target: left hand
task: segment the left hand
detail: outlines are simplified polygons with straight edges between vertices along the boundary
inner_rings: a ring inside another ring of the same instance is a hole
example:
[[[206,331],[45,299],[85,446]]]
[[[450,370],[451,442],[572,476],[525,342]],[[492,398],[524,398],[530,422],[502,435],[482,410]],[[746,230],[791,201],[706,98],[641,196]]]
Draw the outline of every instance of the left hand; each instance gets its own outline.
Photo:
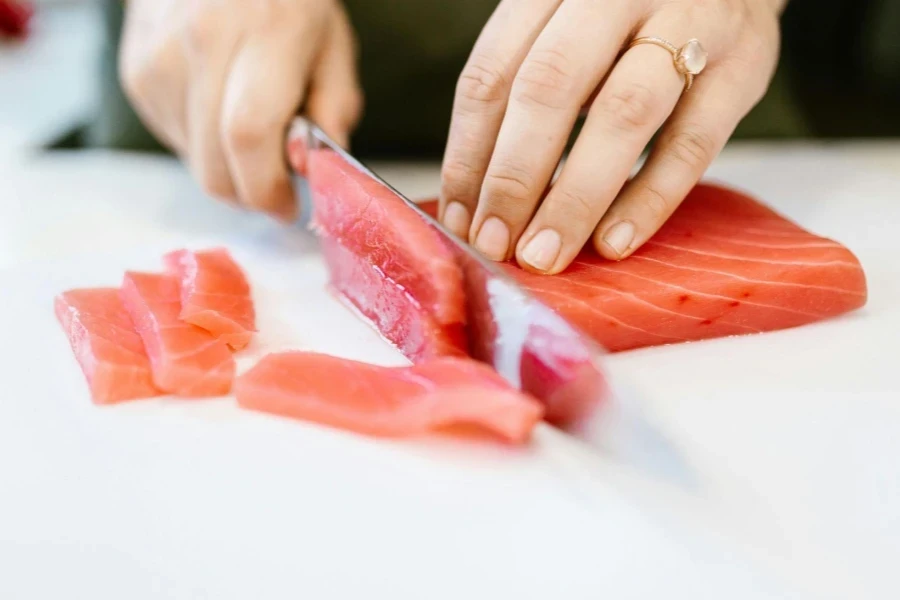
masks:
[[[785,0],[502,0],[484,29],[459,80],[443,169],[440,214],[444,225],[495,261],[515,257],[524,269],[547,274],[560,272],[571,263],[590,237],[601,255],[616,261],[631,254],[658,230],[704,173],[740,121],[762,97],[774,72],[779,48],[778,16]],[[668,49],[645,43],[623,51],[637,37],[659,37],[678,47],[696,37],[708,54],[708,63],[688,91]],[[588,108],[585,124],[556,181],[550,183],[582,107]],[[631,181],[628,176],[657,129],[660,134],[644,166]]]

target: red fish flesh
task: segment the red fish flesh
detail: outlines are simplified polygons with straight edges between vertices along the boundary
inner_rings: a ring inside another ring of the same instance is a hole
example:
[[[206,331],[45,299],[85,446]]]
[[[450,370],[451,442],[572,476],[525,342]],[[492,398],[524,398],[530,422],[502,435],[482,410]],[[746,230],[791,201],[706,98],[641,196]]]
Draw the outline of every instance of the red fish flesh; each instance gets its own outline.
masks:
[[[235,350],[241,349],[249,343],[255,330],[255,313],[250,287],[245,274],[226,249],[216,248],[200,251],[180,250],[169,253],[163,258],[168,270],[179,278],[181,283],[181,319],[206,330]]]
[[[524,443],[543,414],[540,403],[516,390],[486,365],[466,358],[443,358],[409,367],[383,367],[316,353],[289,352],[269,355],[235,381],[235,393],[239,404],[243,407],[342,428],[373,436],[394,437],[419,435],[432,430],[463,424],[479,426],[515,443]]]
[[[317,197],[313,225],[325,240],[326,258],[332,275],[331,286],[369,319],[375,321],[383,334],[417,361],[436,354],[451,353],[464,354],[466,311],[462,269],[438,232],[427,227],[417,215],[405,209],[401,200],[384,187],[360,175],[352,166],[330,151],[309,152],[310,185]],[[403,322],[420,321],[417,326],[427,337],[424,346],[420,339],[405,340],[402,334],[412,328]]]
[[[381,272],[364,258],[354,253],[329,235],[321,238],[322,251],[330,271],[330,287],[366,319],[370,322],[407,357],[419,361],[438,356],[465,355],[464,329],[460,326],[443,327],[405,290],[384,277]]]
[[[163,393],[153,385],[150,361],[145,351],[143,343],[123,305],[117,288],[72,289],[57,296],[54,303],[55,313],[69,340],[71,347],[88,383],[93,401],[97,404],[110,404],[127,400],[156,396]]]
[[[175,276],[152,273],[126,272],[121,291],[122,301],[142,340],[151,365],[154,384],[164,391],[184,396],[214,396],[228,394],[235,371],[235,361],[226,344],[203,329],[180,320],[181,300],[179,280]]]
[[[724,187],[702,184],[697,186],[659,232],[628,259],[619,262],[607,261],[587,246],[567,270],[551,277],[530,273],[509,262],[501,267],[529,291],[611,351],[790,328],[847,313],[865,305],[867,295],[865,275],[857,258],[843,245],[808,232],[747,195]],[[436,211],[435,201],[423,205],[433,215]]]

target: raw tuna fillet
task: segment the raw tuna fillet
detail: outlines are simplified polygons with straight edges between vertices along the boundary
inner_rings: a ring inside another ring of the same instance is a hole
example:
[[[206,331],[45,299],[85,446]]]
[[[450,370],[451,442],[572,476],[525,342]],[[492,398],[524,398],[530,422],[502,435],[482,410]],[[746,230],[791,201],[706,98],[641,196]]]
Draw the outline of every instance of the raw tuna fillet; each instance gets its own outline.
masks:
[[[567,270],[553,277],[529,273],[512,264],[501,265],[517,281],[612,352],[648,346],[783,329],[810,323],[849,312],[866,304],[866,276],[854,254],[838,243],[809,233],[745,194],[719,186],[698,185],[660,231],[630,258],[620,262],[606,261],[588,246]],[[426,207],[434,214],[436,206],[433,202]]]
[[[241,349],[247,345],[255,331],[255,313],[249,285],[245,275],[226,249],[217,248],[201,251],[179,250],[166,255],[163,259],[170,272],[178,277],[181,282],[181,319],[206,330],[235,350]]]
[[[432,321],[422,326],[436,336],[415,360],[436,354],[443,348],[455,345],[460,353],[465,351],[465,303],[462,272],[451,251],[437,231],[430,228],[413,212],[402,207],[403,201],[388,189],[360,174],[355,168],[329,150],[315,150],[308,154],[309,181],[316,198],[313,225],[322,237],[329,238],[346,251],[346,261],[353,261],[364,285],[332,280],[333,287],[370,318],[368,306],[384,302],[385,298],[403,295],[407,298],[396,311],[396,318],[409,320],[427,314]],[[405,341],[391,336],[391,330],[404,328],[401,323],[385,325],[385,316],[379,325],[383,334],[400,347]],[[346,265],[335,265],[333,252],[326,256],[332,271],[347,270]]]
[[[122,303],[118,288],[71,289],[59,295],[54,302],[55,313],[67,336],[73,351],[88,382],[93,401],[97,404],[109,404],[127,400],[156,396],[162,394],[152,383],[151,366],[142,341]]]
[[[268,355],[235,382],[235,392],[239,404],[247,408],[315,422],[376,436],[396,437],[418,435],[434,429],[460,424],[478,425],[512,442],[525,442],[542,415],[542,407],[537,401],[513,389],[489,367],[470,359],[444,358],[409,367],[382,367],[316,353],[291,352]]]
[[[126,272],[121,291],[122,299],[149,356],[155,385],[164,391],[184,396],[214,396],[228,394],[235,372],[235,362],[226,344],[199,327],[180,320],[181,305],[179,281],[175,276],[149,273]]]

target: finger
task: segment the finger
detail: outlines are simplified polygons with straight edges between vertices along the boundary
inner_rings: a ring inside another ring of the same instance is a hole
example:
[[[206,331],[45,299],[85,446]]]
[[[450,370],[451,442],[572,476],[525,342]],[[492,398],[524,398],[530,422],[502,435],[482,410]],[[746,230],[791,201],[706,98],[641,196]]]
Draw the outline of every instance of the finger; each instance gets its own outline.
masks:
[[[236,200],[236,194],[223,147],[220,129],[222,100],[230,67],[241,41],[239,30],[224,9],[208,8],[195,15],[183,41],[188,64],[191,82],[187,95],[186,120],[188,163],[195,177],[208,194],[226,200]]]
[[[702,176],[709,165],[725,144],[739,122],[761,95],[756,89],[749,90],[737,81],[721,76],[721,69],[699,74],[692,89],[686,92],[674,113],[664,127],[647,161],[635,177],[627,183],[597,227],[593,237],[594,244],[599,253],[610,259],[617,260],[627,257],[643,244],[660,228]]]
[[[562,0],[503,0],[492,15],[481,34],[458,81],[454,102],[449,135],[443,163],[439,213],[445,226],[460,238],[467,239],[482,183],[500,127],[513,79],[529,49]]]
[[[529,270],[545,273],[556,273],[567,267],[590,237],[596,225],[615,198],[646,145],[674,108],[684,86],[684,79],[673,68],[671,55],[661,49],[641,45],[628,50],[616,65],[591,106],[585,123],[559,177],[526,229],[517,245],[516,256],[520,265]]]
[[[284,159],[284,138],[287,127],[305,94],[309,69],[313,59],[313,50],[318,44],[314,37],[322,34],[321,23],[308,23],[304,31],[285,30],[256,36],[247,40],[237,54],[227,81],[222,110],[221,133],[227,162],[240,200],[245,206],[267,212],[286,221],[295,220],[297,208],[292,186]]]
[[[184,153],[186,144],[184,107],[187,84],[185,59],[177,37],[166,34],[162,39],[156,31],[150,31],[152,24],[145,21],[140,14],[129,12],[126,17],[118,62],[119,77],[123,90],[135,111],[149,130],[161,143],[180,154]]]
[[[579,110],[606,73],[622,46],[636,16],[632,2],[599,3],[592,0],[569,0],[561,5],[540,35],[517,73],[495,147],[482,186],[469,237],[485,256],[494,260],[504,260],[508,257],[533,214],[543,191],[549,182],[577,118]]]
[[[357,74],[357,49],[350,23],[342,10],[337,10],[328,33],[326,42],[314,71],[311,87],[306,106],[309,117],[332,138],[345,148],[349,146],[349,135],[358,122],[362,112],[363,98]]]

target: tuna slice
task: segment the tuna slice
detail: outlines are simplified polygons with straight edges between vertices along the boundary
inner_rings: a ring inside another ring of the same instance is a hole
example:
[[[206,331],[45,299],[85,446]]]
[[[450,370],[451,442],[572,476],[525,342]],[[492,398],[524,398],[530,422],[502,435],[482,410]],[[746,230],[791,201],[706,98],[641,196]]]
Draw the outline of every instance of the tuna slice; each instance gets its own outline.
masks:
[[[247,408],[319,423],[375,436],[396,437],[417,435],[436,429],[462,424],[476,425],[513,442],[523,443],[542,416],[542,407],[537,401],[515,390],[488,366],[469,359],[447,357],[409,367],[382,367],[316,353],[291,352],[268,355],[235,382],[235,393],[239,404]]]
[[[508,275],[611,351],[789,328],[840,315],[865,305],[867,293],[865,277],[858,259],[842,244],[811,234],[745,194],[719,186],[698,185],[657,234],[629,258],[620,262],[606,261],[588,246],[564,273],[549,277],[529,273],[512,264],[502,264]],[[425,208],[434,215],[437,204],[431,201]]]
[[[214,396],[228,394],[235,371],[235,362],[225,343],[215,338],[208,331],[180,320],[181,302],[179,281],[175,276],[149,273],[126,272],[121,291],[122,299],[149,356],[155,385],[164,391],[184,396]]]
[[[236,351],[247,345],[255,331],[255,313],[249,285],[245,274],[224,247],[200,251],[180,250],[165,255],[164,260],[169,271],[181,280],[181,319],[206,330]]]
[[[142,341],[123,305],[117,288],[72,289],[55,298],[55,313],[68,338],[74,353],[88,382],[93,401],[97,404],[109,404],[127,400],[156,396],[162,393],[153,385],[150,363]]]
[[[328,150],[322,150],[309,153],[310,184],[316,196],[313,226],[325,241],[326,258],[332,275],[330,286],[379,327],[380,331],[414,360],[422,360],[435,355],[465,353],[465,297],[462,272],[451,251],[438,232],[426,226],[414,212],[406,210],[401,199],[375,182],[359,176],[353,167]],[[412,342],[404,338],[412,321],[418,321],[415,327],[426,333]],[[390,314],[373,315],[376,306],[388,307]]]
[[[330,272],[330,286],[335,293],[344,299],[366,319],[373,324],[384,337],[395,344],[403,354],[416,362],[439,356],[464,355],[465,339],[462,326],[445,327],[438,324],[431,314],[415,301],[413,297],[402,288],[384,277],[378,269],[334,239],[326,236],[321,238],[321,247]]]

